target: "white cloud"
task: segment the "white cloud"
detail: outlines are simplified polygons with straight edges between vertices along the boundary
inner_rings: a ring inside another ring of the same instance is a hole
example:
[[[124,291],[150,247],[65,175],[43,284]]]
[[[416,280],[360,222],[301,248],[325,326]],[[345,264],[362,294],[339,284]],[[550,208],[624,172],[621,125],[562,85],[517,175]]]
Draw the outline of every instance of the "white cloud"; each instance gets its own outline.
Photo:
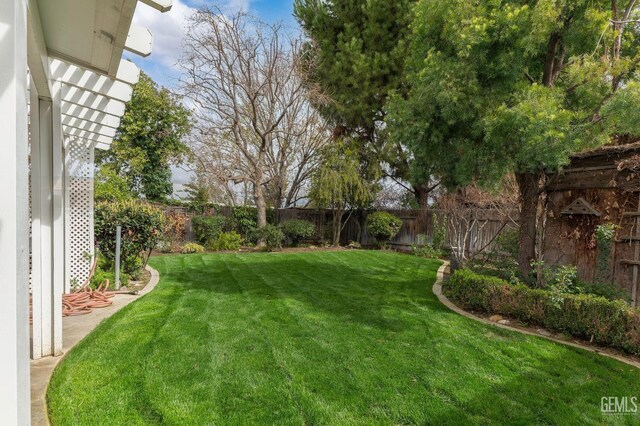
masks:
[[[188,6],[180,0],[174,0],[172,8],[168,13],[161,13],[139,1],[134,17],[133,22],[137,25],[148,28],[152,32],[154,39],[151,59],[155,62],[166,67],[175,67],[179,59],[186,27],[189,16],[194,13],[196,9]]]
[[[152,55],[145,60],[127,53],[125,56],[132,59],[158,82],[164,85],[173,86],[179,77],[181,71],[178,64],[183,48],[183,42],[189,17],[196,12],[198,7],[208,7],[213,3],[209,0],[190,0],[187,5],[184,0],[174,0],[172,8],[169,12],[162,13],[140,2],[139,1],[132,22],[137,25],[148,28],[154,36]],[[252,0],[224,0],[218,4],[226,15],[230,15],[241,10],[248,11]]]
[[[250,5],[250,0],[227,0],[224,6],[225,12],[225,14],[227,9],[230,13],[234,13],[240,11],[249,11]]]

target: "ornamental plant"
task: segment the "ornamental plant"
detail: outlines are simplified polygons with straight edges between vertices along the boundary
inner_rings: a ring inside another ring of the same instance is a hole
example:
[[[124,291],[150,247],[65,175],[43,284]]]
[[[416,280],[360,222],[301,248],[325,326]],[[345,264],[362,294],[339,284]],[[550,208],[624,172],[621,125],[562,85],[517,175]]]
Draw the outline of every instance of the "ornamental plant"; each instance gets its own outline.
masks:
[[[281,227],[284,234],[287,239],[293,246],[297,246],[300,242],[300,241],[311,238],[315,235],[315,226],[313,223],[303,220],[289,220],[282,223]]]
[[[241,235],[234,231],[222,233],[217,239],[209,244],[209,248],[214,251],[236,251],[240,249],[244,241]]]
[[[374,212],[367,216],[366,223],[366,227],[368,234],[376,238],[378,242],[383,243],[393,239],[398,233],[402,225],[402,220],[396,216],[386,212]]]
[[[223,231],[226,223],[226,218],[222,216],[196,216],[192,218],[192,227],[197,243],[204,245],[209,244],[218,239],[218,238]]]
[[[271,250],[275,248],[281,248],[284,240],[285,236],[280,227],[275,226],[267,223],[264,227],[256,229],[252,232],[250,236],[250,240],[255,243],[262,241],[265,243],[265,247],[267,250]]]
[[[234,229],[243,236],[248,237],[257,229],[258,215],[257,208],[249,206],[238,206],[232,208],[231,214],[227,228]],[[275,219],[275,211],[272,209],[266,209],[267,223],[273,223]]]
[[[458,270],[443,285],[444,294],[465,309],[492,314],[504,315],[531,325],[540,326],[552,331],[566,334],[602,345],[613,347],[635,355],[640,355],[640,311],[629,306],[622,300],[613,301],[590,294],[564,294],[558,299],[558,293],[541,289],[532,289],[522,284],[512,285],[499,278],[480,275],[468,270]]]
[[[187,243],[182,246],[181,249],[181,253],[183,254],[187,254],[202,253],[206,250],[205,249],[202,245],[195,243],[190,242],[192,243]]]
[[[121,237],[121,266],[124,272],[134,277],[138,276],[148,257],[148,253],[155,247],[161,236],[165,225],[165,216],[161,210],[139,200],[127,200],[114,202],[100,202],[95,205],[95,239],[101,254],[103,255],[110,268],[115,264],[116,234],[116,228],[119,224],[122,228]]]

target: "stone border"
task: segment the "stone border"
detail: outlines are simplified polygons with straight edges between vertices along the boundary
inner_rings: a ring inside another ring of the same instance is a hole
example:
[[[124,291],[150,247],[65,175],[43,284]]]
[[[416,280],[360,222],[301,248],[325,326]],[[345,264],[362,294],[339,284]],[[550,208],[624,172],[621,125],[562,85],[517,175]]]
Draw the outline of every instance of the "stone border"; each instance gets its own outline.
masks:
[[[447,267],[449,267],[449,262],[445,261],[437,271],[437,278],[432,288],[433,292],[441,303],[451,310],[461,315],[479,322],[489,325],[507,330],[513,331],[528,335],[545,339],[556,343],[581,349],[604,356],[611,358],[637,368],[640,368],[640,362],[633,360],[609,351],[575,342],[576,341],[567,341],[548,336],[528,330],[525,330],[507,325],[497,323],[470,313],[460,308],[449,300],[442,292],[442,283],[444,279],[444,274]]]
[[[102,322],[126,306],[152,291],[157,285],[159,281],[159,272],[147,265],[146,269],[151,273],[149,283],[136,295],[117,295],[113,305],[95,311],[88,315],[75,317],[64,317],[63,322],[63,355],[55,357],[45,357],[30,361],[31,381],[31,424],[35,426],[45,426],[50,425],[46,400],[46,394],[53,372],[58,364],[63,360],[67,353],[97,327]]]

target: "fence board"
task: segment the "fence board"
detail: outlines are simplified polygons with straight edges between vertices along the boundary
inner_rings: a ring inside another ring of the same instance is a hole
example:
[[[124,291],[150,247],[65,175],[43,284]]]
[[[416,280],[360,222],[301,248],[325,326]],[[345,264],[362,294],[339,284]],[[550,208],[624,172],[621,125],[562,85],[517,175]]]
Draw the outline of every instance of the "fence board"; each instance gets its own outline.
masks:
[[[402,219],[402,225],[398,234],[390,243],[397,248],[409,250],[413,245],[424,245],[433,243],[435,229],[434,217],[439,217],[443,222],[446,212],[435,209],[421,209],[419,210],[384,210]],[[473,214],[477,218],[467,236],[467,246],[469,252],[476,252],[483,249],[492,250],[495,246],[495,237],[504,230],[516,226],[512,223],[508,223],[503,213],[496,210],[487,209],[485,210],[469,210],[469,214]],[[329,241],[331,234],[332,211],[300,208],[276,209],[274,215],[276,223],[280,223],[290,220],[304,220],[313,223],[316,229],[315,240],[322,240]],[[340,242],[345,245],[353,241],[366,246],[375,244],[375,239],[367,234],[365,223],[368,212],[362,211],[345,212],[345,221],[341,235]],[[166,214],[177,213],[192,217],[193,213],[183,206],[168,206],[158,205]],[[453,229],[451,223],[447,223],[445,247],[449,248],[457,246]],[[205,214],[219,214],[227,217],[231,216],[232,207],[221,206],[210,210]],[[190,219],[187,223],[187,240],[192,241],[194,237]]]

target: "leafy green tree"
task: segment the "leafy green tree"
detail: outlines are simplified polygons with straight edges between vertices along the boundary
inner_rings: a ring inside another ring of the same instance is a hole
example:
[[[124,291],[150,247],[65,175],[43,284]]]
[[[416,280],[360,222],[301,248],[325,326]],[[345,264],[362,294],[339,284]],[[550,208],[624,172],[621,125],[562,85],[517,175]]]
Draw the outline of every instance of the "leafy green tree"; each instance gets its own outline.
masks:
[[[557,171],[567,163],[571,154],[606,143],[612,135],[637,130],[629,122],[638,123],[638,93],[636,80],[638,63],[638,27],[628,22],[639,19],[635,0],[614,1],[576,0],[497,0],[486,2],[455,0],[444,2],[422,0],[416,5],[408,66],[409,94],[399,93],[390,103],[390,117],[387,121],[392,139],[410,146],[414,157],[414,172],[440,175],[448,187],[467,184],[475,180],[491,183],[508,172],[515,172],[520,194],[521,209],[519,243],[519,262],[522,274],[528,274],[535,255],[538,213],[542,211],[540,194],[544,192],[547,172]]]
[[[108,151],[99,154],[97,161],[103,164],[109,164],[118,175],[126,177],[133,192],[144,195],[149,200],[161,201],[173,192],[170,164],[180,162],[188,152],[187,146],[182,141],[190,130],[190,116],[188,111],[180,102],[178,98],[165,88],[161,88],[145,74],[141,72],[140,80],[134,87],[132,98],[128,103],[113,143]]]
[[[328,208],[332,210],[332,244],[335,246],[339,245],[340,236],[343,226],[343,217],[346,211],[365,206],[373,200],[378,186],[374,183],[378,180],[368,171],[363,170],[358,146],[352,142],[337,141],[324,149],[321,163],[317,170],[312,177],[311,189],[309,196],[317,208]]]
[[[305,73],[310,82],[318,86],[331,101],[318,103],[317,107],[334,128],[334,137],[348,137],[359,140],[363,145],[362,154],[368,162],[381,162],[385,167],[388,176],[399,182],[411,182],[411,189],[422,206],[426,205],[428,193],[433,189],[429,185],[430,178],[429,174],[412,175],[410,155],[403,143],[389,143],[383,124],[386,116],[385,105],[390,91],[402,91],[404,86],[404,65],[407,52],[406,38],[411,20],[411,8],[416,0],[359,0],[355,1],[337,0],[326,1],[308,0],[295,0],[294,13],[310,41],[304,46]]]
[[[94,182],[94,198],[96,202],[105,201],[122,201],[133,198],[129,183],[126,177],[117,174],[113,168],[108,165],[104,165],[96,171]]]

